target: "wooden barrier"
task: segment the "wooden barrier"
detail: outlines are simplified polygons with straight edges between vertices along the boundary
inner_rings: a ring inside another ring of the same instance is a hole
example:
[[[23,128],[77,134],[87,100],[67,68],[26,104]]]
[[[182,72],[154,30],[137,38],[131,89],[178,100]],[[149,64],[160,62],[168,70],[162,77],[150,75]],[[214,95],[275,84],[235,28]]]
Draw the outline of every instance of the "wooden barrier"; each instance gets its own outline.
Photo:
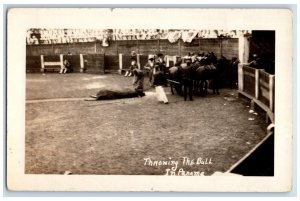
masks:
[[[26,47],[26,58],[31,59],[31,61],[26,62],[26,72],[32,72],[43,71],[52,69],[53,70],[59,69],[60,65],[60,59],[54,59],[50,61],[44,60],[44,62],[58,62],[56,63],[47,63],[44,65],[40,64],[40,68],[36,68],[35,64],[37,63],[41,63],[42,59],[40,57],[38,62],[33,56],[41,57],[42,54],[44,57],[56,55],[59,57],[59,54],[78,56],[80,61],[74,70],[74,72],[84,72],[87,64],[83,58],[84,55],[95,54],[104,54],[109,57],[105,59],[105,70],[110,71],[116,71],[123,72],[120,69],[120,63],[117,58],[120,54],[124,55],[128,54],[132,51],[136,51],[140,55],[137,59],[138,66],[142,69],[147,61],[145,57],[151,54],[161,53],[165,55],[175,55],[184,56],[189,52],[193,52],[197,53],[205,51],[212,51],[219,57],[223,54],[226,58],[238,57],[238,51],[239,39],[234,38],[225,40],[218,38],[196,38],[190,43],[184,43],[181,39],[174,43],[170,43],[167,39],[143,40],[126,40],[110,41],[110,47],[104,47],[98,42],[77,42],[69,44],[66,43],[62,44],[50,44],[28,45]],[[167,67],[173,66],[175,61],[174,56],[170,56],[170,58],[166,61]],[[122,68],[128,68],[126,61],[123,59],[123,64]],[[220,46],[221,42],[223,46]],[[76,62],[77,64],[77,57]]]
[[[66,54],[68,55],[63,55],[63,60],[65,60],[65,59],[69,61],[71,69],[72,69],[72,72],[84,72],[84,64],[83,55],[76,55]]]
[[[142,69],[143,70],[145,65],[146,65],[149,59],[149,55],[139,55],[140,59],[141,70]]]
[[[123,74],[125,71],[129,70],[130,65],[131,61],[131,56],[129,55],[119,54],[119,68],[118,72],[119,74]],[[141,58],[142,55],[141,54],[137,54],[136,58],[136,62],[139,69],[142,69]]]
[[[50,69],[54,71],[54,70],[58,70],[58,71],[62,68],[63,64],[63,56],[61,53],[59,56],[59,61],[45,61],[44,55],[39,56],[41,57],[41,72],[43,73],[48,70],[50,70]]]
[[[121,54],[119,54],[119,71],[118,69],[119,74],[122,74],[126,71],[130,65],[130,57],[132,57],[127,55]],[[147,62],[146,58],[149,58],[154,56],[156,55],[151,55],[151,54],[146,56],[139,54],[137,54],[137,64],[139,69],[143,69],[143,67],[146,63]],[[178,60],[179,56],[175,55],[175,56],[166,55],[164,58],[164,59],[166,62],[166,67],[170,67],[175,65],[175,64]]]
[[[240,43],[238,38],[228,38],[224,39],[220,38],[194,38],[191,43],[184,43],[181,39],[174,43],[170,43],[167,39],[134,40],[124,40],[110,41],[110,45],[107,47],[103,47],[99,41],[93,42],[76,42],[72,43],[50,44],[28,45],[26,47],[26,55],[29,56],[52,55],[55,54],[65,54],[65,55],[69,53],[73,55],[86,54],[100,54],[111,55],[126,54],[130,54],[131,51],[135,51],[136,53],[144,55],[161,53],[165,55],[178,55],[182,56],[186,55],[190,52],[200,53],[204,51],[209,52],[213,51],[216,55],[218,57],[224,56],[228,58],[236,57],[239,58],[239,45]]]
[[[105,59],[104,61],[105,55],[103,54],[86,54],[88,55],[83,55],[83,59],[86,61],[84,65],[85,71],[86,73],[90,73],[103,74],[105,73]]]
[[[70,64],[73,71],[74,72],[79,72],[84,73],[82,72],[99,73],[104,73],[104,54],[81,54],[75,55],[69,54],[63,55],[65,54],[61,54],[59,55],[40,55],[40,70],[42,73],[52,71],[60,71],[60,70],[63,65],[63,60],[66,59],[68,60]],[[32,67],[30,67],[31,63],[34,63],[32,62],[26,61],[26,64],[27,72],[32,72]],[[27,57],[26,59],[31,59],[31,57]],[[35,63],[37,63],[36,60]]]
[[[119,67],[119,55],[105,55],[104,59],[105,63],[104,61],[105,72],[114,72],[118,71]]]
[[[166,67],[170,67],[175,65],[175,64],[178,60],[179,56],[174,56],[166,55],[165,58],[166,63]]]
[[[29,73],[36,73],[41,72],[41,57],[39,56],[26,56],[26,72]]]
[[[253,108],[255,104],[265,111],[267,115],[265,119],[270,119],[274,124],[274,103],[275,99],[274,92],[275,84],[274,86],[275,76],[267,73],[261,69],[255,69],[248,66],[242,65],[244,64],[239,64],[238,71],[238,90],[239,94],[243,95],[251,100],[251,105]]]

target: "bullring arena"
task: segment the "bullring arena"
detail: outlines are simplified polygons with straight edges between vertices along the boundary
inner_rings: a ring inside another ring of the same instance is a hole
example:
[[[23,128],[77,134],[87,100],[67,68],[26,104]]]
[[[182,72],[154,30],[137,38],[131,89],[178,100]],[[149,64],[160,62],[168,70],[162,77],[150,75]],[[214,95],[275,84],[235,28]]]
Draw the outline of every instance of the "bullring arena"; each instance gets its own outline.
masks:
[[[274,147],[270,146],[262,147],[272,136],[267,128],[274,120],[274,70],[270,64],[262,61],[272,60],[275,46],[275,32],[266,31],[212,30],[104,30],[30,29],[27,36],[26,57],[26,121],[25,174],[86,174],[109,175],[211,175],[218,173],[227,173],[243,175],[265,176],[273,174]],[[220,86],[220,95],[214,94],[209,86],[208,93],[203,96],[193,93],[193,101],[187,100],[177,93],[171,94],[170,83],[163,86],[169,104],[164,104],[158,101],[155,88],[149,85],[149,73],[144,67],[151,55],[162,54],[167,69],[175,65],[179,57],[183,60],[192,54],[213,52],[219,60],[223,56],[230,64],[233,58],[240,60],[237,66],[229,65],[222,70],[219,78]],[[133,77],[125,77],[124,74],[130,65],[132,51],[137,52],[135,56],[138,68],[145,73],[143,85],[145,96],[110,100],[86,101],[93,94],[106,89],[122,91],[132,88]],[[59,73],[65,59],[69,61],[72,71],[64,74]],[[257,58],[258,54],[260,58],[260,65],[250,67],[249,63]],[[253,160],[250,171],[242,165],[248,160]],[[265,158],[256,158],[258,150]]]

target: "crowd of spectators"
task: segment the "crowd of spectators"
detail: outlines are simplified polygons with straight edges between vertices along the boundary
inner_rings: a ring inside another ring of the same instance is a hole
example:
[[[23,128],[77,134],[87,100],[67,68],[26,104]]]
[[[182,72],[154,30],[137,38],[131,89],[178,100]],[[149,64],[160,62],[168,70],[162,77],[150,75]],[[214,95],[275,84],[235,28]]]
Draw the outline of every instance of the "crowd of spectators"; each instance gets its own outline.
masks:
[[[29,29],[27,32],[27,36],[26,41],[27,45],[48,44],[73,43],[86,42],[103,41],[104,39],[113,40],[147,40],[164,39],[168,39],[171,43],[172,37],[176,37],[175,41],[185,36],[189,36],[201,38],[216,38],[220,37],[235,38],[240,37],[238,36],[252,33],[249,31],[241,30],[233,30],[229,31],[221,30],[185,30],[163,29]]]
[[[105,37],[110,37],[112,33],[112,31],[111,30],[89,29],[31,29],[27,31],[27,44],[29,45],[40,44],[48,44],[67,43],[88,42],[92,42],[98,40],[102,41]]]

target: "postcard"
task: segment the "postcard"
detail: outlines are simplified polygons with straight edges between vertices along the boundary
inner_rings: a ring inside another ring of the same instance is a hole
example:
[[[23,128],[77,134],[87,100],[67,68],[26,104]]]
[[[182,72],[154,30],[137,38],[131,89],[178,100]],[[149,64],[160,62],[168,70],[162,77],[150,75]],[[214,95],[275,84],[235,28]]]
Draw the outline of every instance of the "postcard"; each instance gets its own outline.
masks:
[[[7,186],[10,191],[105,191],[190,192],[286,192],[292,189],[292,93],[293,17],[290,10],[280,9],[135,8],[11,8],[7,14]]]

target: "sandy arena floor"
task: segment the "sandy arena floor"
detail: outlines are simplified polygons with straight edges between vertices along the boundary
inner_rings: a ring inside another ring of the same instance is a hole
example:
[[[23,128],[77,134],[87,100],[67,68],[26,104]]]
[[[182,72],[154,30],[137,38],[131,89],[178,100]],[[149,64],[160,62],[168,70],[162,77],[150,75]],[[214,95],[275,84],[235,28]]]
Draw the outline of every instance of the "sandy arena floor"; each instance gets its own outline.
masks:
[[[96,75],[90,74],[45,74],[27,74],[26,89],[26,151],[25,155],[26,173],[35,174],[63,174],[67,171],[77,174],[154,175],[162,175],[173,166],[169,164],[160,166],[145,164],[145,159],[179,162],[176,171],[182,170],[191,172],[195,171],[210,175],[217,171],[225,172],[266,136],[266,125],[263,118],[258,115],[249,113],[249,104],[238,98],[236,90],[230,89],[222,89],[220,95],[209,94],[204,97],[195,97],[193,101],[183,101],[183,97],[171,94],[169,88],[165,88],[169,100],[169,104],[158,103],[153,89],[149,89],[146,77],[145,82],[146,96],[142,98],[136,98],[105,101],[84,101],[89,95],[94,94],[101,88],[113,88],[117,89],[131,87],[131,78],[129,78],[114,74]],[[191,165],[183,164],[183,156],[195,161],[200,158],[211,162],[211,164],[197,164]],[[250,122],[249,118],[254,118]]]

